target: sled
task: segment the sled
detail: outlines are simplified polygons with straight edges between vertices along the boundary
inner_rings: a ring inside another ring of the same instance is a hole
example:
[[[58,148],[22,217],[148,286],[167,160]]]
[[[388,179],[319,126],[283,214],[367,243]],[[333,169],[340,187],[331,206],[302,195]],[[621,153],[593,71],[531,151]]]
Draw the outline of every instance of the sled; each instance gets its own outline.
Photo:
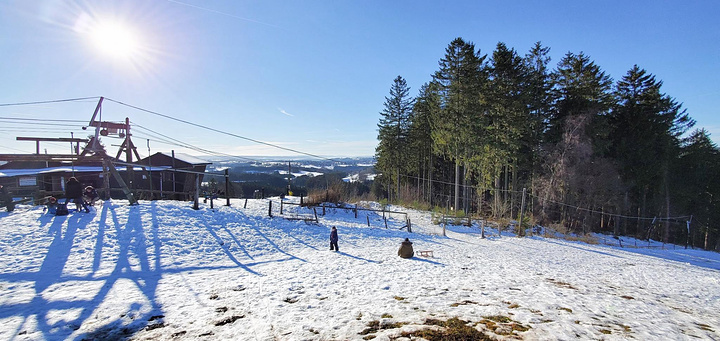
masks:
[[[434,259],[433,251],[429,250],[424,250],[422,251],[417,251],[417,253],[419,256],[426,257],[433,257]]]

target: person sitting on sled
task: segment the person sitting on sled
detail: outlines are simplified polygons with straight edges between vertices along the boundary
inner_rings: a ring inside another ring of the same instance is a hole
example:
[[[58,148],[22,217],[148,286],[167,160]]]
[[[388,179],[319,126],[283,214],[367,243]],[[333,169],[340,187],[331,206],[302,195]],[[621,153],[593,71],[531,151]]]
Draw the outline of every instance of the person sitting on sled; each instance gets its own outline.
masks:
[[[404,238],[406,239],[401,243],[401,246],[398,251],[398,255],[402,258],[412,258],[414,255],[414,251],[412,246],[413,242],[410,242],[408,238]]]
[[[83,199],[85,204],[85,208],[87,212],[89,206],[94,206],[95,202],[98,200],[99,196],[97,192],[94,188],[93,186],[86,186],[83,193]]]
[[[54,215],[56,213],[58,205],[57,200],[56,198],[51,196],[51,197],[48,198],[46,204],[46,208],[48,212],[49,213]]]

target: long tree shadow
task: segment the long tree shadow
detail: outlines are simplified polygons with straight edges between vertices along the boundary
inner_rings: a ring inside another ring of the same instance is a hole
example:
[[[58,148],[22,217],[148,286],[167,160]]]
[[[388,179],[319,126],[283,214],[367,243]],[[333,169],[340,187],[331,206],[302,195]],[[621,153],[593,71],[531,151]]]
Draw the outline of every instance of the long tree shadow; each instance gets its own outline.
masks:
[[[355,259],[363,261],[370,263],[374,263],[379,264],[382,263],[379,261],[368,259],[353,255],[343,252],[338,251],[337,254],[338,254]]]
[[[584,251],[596,253],[602,255],[608,256],[616,258],[626,259],[628,257],[624,257],[619,255],[601,251],[596,250],[588,246],[584,247],[578,244],[576,244],[565,242],[565,243],[552,240],[548,239],[544,241],[550,244],[554,244],[570,248],[573,248],[578,249]]]
[[[246,257],[254,261],[254,257],[248,252],[244,246],[231,230],[228,228],[227,223],[227,218],[225,218],[223,224],[222,222],[222,227],[225,232],[229,235],[237,247],[245,253]],[[240,216],[241,212],[236,212],[231,216],[237,219],[234,220],[238,221],[244,218],[244,216]],[[226,214],[225,217],[227,216]]]
[[[219,246],[229,259],[239,267],[255,275],[261,276],[261,274],[251,269],[239,261],[227,247],[224,247],[224,241],[217,234],[214,230],[212,226],[209,224],[207,219],[204,219],[205,228],[211,236],[215,238]]]
[[[303,259],[291,254],[286,251],[282,249],[273,241],[262,231],[258,228],[258,224],[247,224],[250,226],[244,226],[251,228],[269,244],[279,252],[287,256],[291,259],[294,260],[298,260],[303,262],[307,262],[307,260]]]

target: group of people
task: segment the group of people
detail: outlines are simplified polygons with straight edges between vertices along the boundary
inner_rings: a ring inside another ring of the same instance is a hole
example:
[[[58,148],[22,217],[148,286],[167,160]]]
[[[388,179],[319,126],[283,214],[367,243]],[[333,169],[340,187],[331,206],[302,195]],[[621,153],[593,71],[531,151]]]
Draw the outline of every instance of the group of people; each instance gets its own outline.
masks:
[[[405,238],[400,247],[398,251],[398,255],[402,258],[411,258],[414,256],[413,243],[409,241],[409,238]],[[330,251],[339,251],[338,242],[338,233],[337,229],[334,225],[331,229],[330,238]]]
[[[82,184],[75,177],[71,177],[67,182],[65,188],[65,194],[66,200],[65,205],[71,202],[75,203],[78,212],[82,211],[89,212],[89,207],[95,204],[99,197],[99,196],[96,190],[93,186],[87,186],[83,189]],[[57,214],[58,202],[55,197],[49,197],[47,203],[47,208],[50,213]]]

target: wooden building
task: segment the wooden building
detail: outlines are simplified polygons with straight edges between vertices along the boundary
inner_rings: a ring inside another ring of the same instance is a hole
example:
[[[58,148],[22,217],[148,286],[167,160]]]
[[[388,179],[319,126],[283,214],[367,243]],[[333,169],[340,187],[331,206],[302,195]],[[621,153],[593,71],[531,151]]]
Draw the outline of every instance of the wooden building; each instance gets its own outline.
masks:
[[[52,160],[40,161],[19,157],[0,166],[0,182],[15,198],[32,198],[39,199],[49,196],[64,197],[65,184],[70,177],[76,177],[84,187],[90,185],[96,188],[102,197],[124,198],[125,195],[118,182],[104,167],[101,159],[93,157],[71,161],[58,161]],[[210,162],[183,153],[162,153],[158,152],[131,166],[112,159],[120,176],[138,199],[161,199],[188,200],[193,198],[197,183],[201,183],[206,167]]]

